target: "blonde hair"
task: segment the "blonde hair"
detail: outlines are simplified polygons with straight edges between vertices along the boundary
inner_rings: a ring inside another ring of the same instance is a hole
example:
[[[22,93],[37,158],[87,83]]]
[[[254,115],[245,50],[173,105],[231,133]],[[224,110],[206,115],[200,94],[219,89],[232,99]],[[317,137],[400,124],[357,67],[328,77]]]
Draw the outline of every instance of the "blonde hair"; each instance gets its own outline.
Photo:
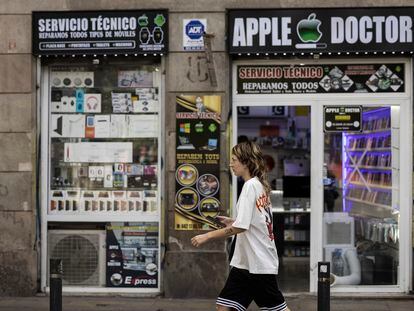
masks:
[[[264,159],[260,147],[256,143],[249,141],[239,143],[232,148],[232,154],[243,164],[247,166],[249,172],[252,177],[257,177],[262,184],[267,195],[271,192],[271,187],[267,179],[266,168]]]

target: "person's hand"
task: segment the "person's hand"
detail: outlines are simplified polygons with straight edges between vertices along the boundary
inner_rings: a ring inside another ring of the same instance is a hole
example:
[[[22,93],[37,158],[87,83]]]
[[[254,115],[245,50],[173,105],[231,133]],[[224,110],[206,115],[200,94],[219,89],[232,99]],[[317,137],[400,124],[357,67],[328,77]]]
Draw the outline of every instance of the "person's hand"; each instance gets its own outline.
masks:
[[[200,235],[194,236],[191,240],[192,245],[196,247],[198,247],[207,242],[208,240],[207,234],[202,234]]]
[[[232,218],[224,216],[217,216],[216,218],[221,222],[227,227],[232,225],[234,222],[234,220]]]

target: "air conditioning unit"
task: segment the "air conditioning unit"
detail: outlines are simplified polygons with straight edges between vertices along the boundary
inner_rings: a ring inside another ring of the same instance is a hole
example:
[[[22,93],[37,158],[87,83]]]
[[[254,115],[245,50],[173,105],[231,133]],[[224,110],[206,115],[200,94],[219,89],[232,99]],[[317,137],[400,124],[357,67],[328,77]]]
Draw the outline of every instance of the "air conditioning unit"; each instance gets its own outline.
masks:
[[[105,231],[89,230],[50,230],[48,233],[48,266],[51,258],[61,259],[63,267],[63,275],[62,284],[68,286],[105,286],[105,256],[106,252],[105,245]]]

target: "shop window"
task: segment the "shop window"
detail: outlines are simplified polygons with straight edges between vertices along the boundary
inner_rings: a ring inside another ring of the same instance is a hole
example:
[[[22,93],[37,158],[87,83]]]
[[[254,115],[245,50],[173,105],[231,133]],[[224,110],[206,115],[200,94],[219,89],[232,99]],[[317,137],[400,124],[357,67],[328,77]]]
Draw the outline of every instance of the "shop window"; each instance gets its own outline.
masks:
[[[325,259],[331,262],[331,268],[334,286],[364,285],[395,285],[398,281],[397,275],[399,260],[399,167],[398,159],[399,145],[399,115],[398,108],[384,107],[364,107],[362,115],[362,132],[325,133],[324,204],[325,213],[324,220],[324,245]]]
[[[160,121],[160,80],[157,65],[138,65],[131,63],[106,63],[98,65],[92,64],[49,66],[49,129],[48,194],[46,218],[50,229],[48,235],[49,252],[47,257],[62,258],[65,272],[64,285],[131,287],[159,287],[158,276],[159,265],[160,169],[159,155]],[[90,271],[91,277],[87,277],[81,267],[71,265],[71,256],[82,257],[82,266],[95,267]],[[147,282],[128,282],[127,274],[134,280],[145,277]],[[86,256],[80,256],[79,251],[84,247]],[[106,251],[102,252],[103,245],[108,246]],[[117,245],[117,250],[110,245]],[[85,274],[85,278],[77,277]],[[94,230],[80,230],[85,228]]]

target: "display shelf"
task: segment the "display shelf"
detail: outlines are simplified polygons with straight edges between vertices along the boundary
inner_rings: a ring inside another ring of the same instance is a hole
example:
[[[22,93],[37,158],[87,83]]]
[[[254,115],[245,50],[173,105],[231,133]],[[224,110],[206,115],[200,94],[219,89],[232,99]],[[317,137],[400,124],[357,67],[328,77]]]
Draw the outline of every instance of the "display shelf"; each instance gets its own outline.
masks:
[[[47,221],[75,222],[94,221],[129,221],[137,215],[137,219],[150,212],[150,219],[157,219],[159,206],[159,141],[160,137],[159,116],[161,110],[159,106],[159,81],[150,67],[130,65],[121,70],[116,66],[106,68],[106,75],[97,74],[95,67],[85,66],[78,67],[67,66],[51,68],[50,75],[49,129],[50,167]],[[123,87],[121,81],[130,75],[140,75],[142,85]]]
[[[371,152],[378,152],[391,151],[391,147],[384,147],[380,148],[361,148],[347,149],[348,152],[366,152],[364,151]]]
[[[372,130],[365,131],[358,133],[350,133],[346,135],[351,136],[366,136],[368,134],[380,134],[385,133],[387,134],[383,136],[386,136],[391,135],[390,130],[391,132],[391,128],[382,128],[384,129]]]
[[[368,215],[371,217],[381,217],[393,211],[393,199],[395,188],[393,176],[394,174],[393,162],[395,143],[392,138],[391,127],[391,108],[380,108],[362,112],[362,123],[363,132],[359,133],[343,133],[343,182],[344,188],[343,192],[344,210],[355,216],[364,215]]]
[[[310,213],[310,209],[305,209],[307,210],[301,209],[291,209],[287,210],[282,208],[274,208],[273,207],[272,212],[278,214],[283,214],[288,213],[286,214],[293,213]]]
[[[362,165],[357,167],[360,169],[373,170],[392,170],[392,167],[388,167],[374,166],[364,166]],[[354,168],[357,166],[353,165],[349,165],[345,167],[349,168]]]
[[[294,228],[299,230],[302,229],[307,229],[309,228],[309,224],[284,224],[284,228],[286,229],[290,229]]]
[[[305,258],[309,255],[310,247],[310,210],[288,210],[278,211],[273,214],[274,220],[274,232],[276,233],[276,237],[275,241],[279,254],[285,258]]]
[[[310,257],[308,256],[280,256],[280,259],[284,262],[306,262],[310,260]]]
[[[391,209],[391,206],[382,204],[380,204],[368,201],[358,199],[350,197],[346,197],[347,200],[359,203],[361,203],[373,206],[389,209]]]
[[[284,243],[287,244],[304,244],[308,245],[310,242],[310,240],[284,240]]]
[[[155,222],[159,221],[159,214],[149,215],[145,215],[141,213],[121,212],[118,213],[104,214],[97,212],[96,213],[84,214],[86,213],[76,215],[70,214],[63,214],[59,215],[47,214],[47,222]]]
[[[391,191],[393,188],[392,186],[383,186],[376,184],[372,184],[366,183],[368,184],[353,182],[349,182],[346,184],[351,185],[366,188],[367,186],[374,189],[378,189],[387,190]]]
[[[157,186],[139,187],[131,187],[125,188],[127,187],[114,187],[110,188],[98,187],[90,187],[85,190],[85,188],[79,187],[73,187],[55,186],[51,186],[50,190],[53,191],[63,191],[67,190],[72,191],[138,191],[153,190],[157,190],[158,188]]]

